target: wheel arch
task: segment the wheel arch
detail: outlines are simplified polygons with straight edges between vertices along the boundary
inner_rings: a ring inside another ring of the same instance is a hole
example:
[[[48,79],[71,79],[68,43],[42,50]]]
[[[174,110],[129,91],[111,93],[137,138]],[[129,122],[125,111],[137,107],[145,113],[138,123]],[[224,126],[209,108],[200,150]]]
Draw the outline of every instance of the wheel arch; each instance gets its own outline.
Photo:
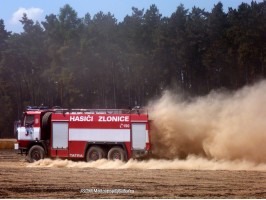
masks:
[[[33,141],[29,142],[29,143],[27,147],[27,155],[29,151],[32,146],[37,145],[41,146],[44,150],[46,155],[48,154],[48,150],[46,146],[44,141]]]

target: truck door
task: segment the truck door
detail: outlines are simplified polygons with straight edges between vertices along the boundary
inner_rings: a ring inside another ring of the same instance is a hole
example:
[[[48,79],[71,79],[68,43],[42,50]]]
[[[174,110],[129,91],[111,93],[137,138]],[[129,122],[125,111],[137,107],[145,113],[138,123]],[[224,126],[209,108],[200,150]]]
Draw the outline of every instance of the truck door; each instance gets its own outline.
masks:
[[[53,122],[52,125],[52,147],[51,156],[54,157],[68,157],[68,122]]]
[[[132,149],[135,150],[142,150],[146,149],[146,123],[132,123]]]
[[[18,140],[39,140],[40,138],[40,127],[38,127],[39,121],[38,115],[34,115],[32,114],[30,115],[25,115],[24,118],[22,126],[18,128]]]

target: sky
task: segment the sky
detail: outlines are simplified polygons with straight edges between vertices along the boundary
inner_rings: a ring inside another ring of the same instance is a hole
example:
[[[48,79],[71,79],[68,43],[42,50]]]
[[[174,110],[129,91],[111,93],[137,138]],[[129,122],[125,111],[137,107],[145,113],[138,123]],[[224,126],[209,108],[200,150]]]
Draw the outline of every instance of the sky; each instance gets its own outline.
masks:
[[[19,32],[23,31],[21,23],[19,21],[25,12],[29,18],[36,22],[36,20],[40,22],[45,20],[45,16],[50,14],[54,14],[58,15],[61,8],[66,4],[68,4],[77,12],[79,17],[84,17],[87,12],[92,16],[101,11],[105,13],[109,12],[113,14],[118,21],[122,21],[126,15],[131,15],[132,11],[131,7],[136,7],[140,9],[144,8],[145,10],[149,9],[150,5],[155,4],[159,10],[162,16],[170,16],[176,9],[178,5],[183,4],[185,8],[190,10],[194,6],[204,9],[210,12],[214,5],[220,1],[218,0],[1,0],[0,9],[0,19],[4,20],[6,30],[19,33]],[[228,7],[237,8],[242,2],[250,4],[252,0],[220,0],[223,4],[224,12],[228,12]],[[263,2],[263,0],[255,0],[258,2]]]

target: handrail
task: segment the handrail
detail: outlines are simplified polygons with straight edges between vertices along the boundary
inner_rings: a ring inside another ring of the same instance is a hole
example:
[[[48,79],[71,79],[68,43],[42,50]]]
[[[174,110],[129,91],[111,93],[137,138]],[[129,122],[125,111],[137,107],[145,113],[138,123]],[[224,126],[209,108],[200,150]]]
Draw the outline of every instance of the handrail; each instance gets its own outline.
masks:
[[[57,113],[68,113],[79,112],[83,113],[88,112],[92,114],[148,114],[148,109],[75,109],[77,108],[71,109],[55,108],[54,110],[53,108],[51,109],[47,108],[43,109],[42,108],[38,109],[34,108],[35,109],[27,109],[27,111],[40,111],[42,110],[49,111]]]

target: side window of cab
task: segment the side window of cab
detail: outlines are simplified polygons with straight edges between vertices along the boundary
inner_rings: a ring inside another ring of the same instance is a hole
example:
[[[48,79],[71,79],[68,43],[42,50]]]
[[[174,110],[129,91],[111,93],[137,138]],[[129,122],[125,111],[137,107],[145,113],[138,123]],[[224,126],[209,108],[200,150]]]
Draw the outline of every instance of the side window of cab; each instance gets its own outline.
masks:
[[[25,120],[25,127],[32,127],[34,124],[34,115],[26,115],[25,118],[24,122]]]

